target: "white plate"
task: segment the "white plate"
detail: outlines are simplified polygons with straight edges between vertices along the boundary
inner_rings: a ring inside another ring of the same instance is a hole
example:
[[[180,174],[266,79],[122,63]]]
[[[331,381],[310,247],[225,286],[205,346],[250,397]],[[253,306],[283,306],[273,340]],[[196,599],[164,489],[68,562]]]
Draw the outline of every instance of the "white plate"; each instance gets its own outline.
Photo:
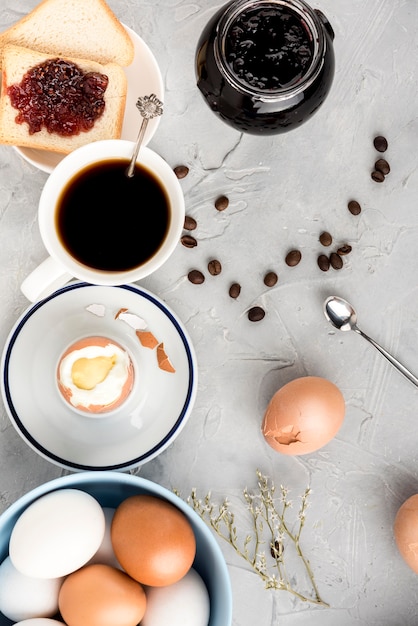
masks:
[[[156,296],[134,284],[117,287],[97,286],[76,282],[67,286],[29,308],[16,323],[5,344],[1,362],[1,392],[9,418],[19,434],[38,454],[55,464],[70,470],[125,470],[138,466],[160,454],[178,435],[189,417],[194,403],[197,384],[197,369],[194,351],[184,328],[174,313]],[[138,377],[137,383],[125,404],[107,416],[90,417],[73,410],[62,398],[57,387],[55,373],[60,356],[68,345],[80,338],[95,335],[103,335],[115,340],[129,351],[137,367]],[[143,318],[157,339],[163,342],[165,350],[176,371],[172,373],[164,371],[158,367],[156,351],[141,345],[132,327],[114,316],[122,307]],[[99,316],[85,308],[93,304],[101,305],[105,315]]]
[[[141,37],[128,27],[124,25],[134,44],[135,54],[132,64],[124,69],[128,83],[127,98],[121,138],[126,140],[135,141],[139,130],[141,117],[136,107],[136,102],[139,96],[149,95],[153,93],[163,102],[164,93],[163,82],[159,67],[153,54]],[[59,153],[23,147],[14,147],[25,160],[41,170],[50,173],[65,156]],[[155,133],[161,118],[157,116],[148,122],[143,145],[147,145]]]

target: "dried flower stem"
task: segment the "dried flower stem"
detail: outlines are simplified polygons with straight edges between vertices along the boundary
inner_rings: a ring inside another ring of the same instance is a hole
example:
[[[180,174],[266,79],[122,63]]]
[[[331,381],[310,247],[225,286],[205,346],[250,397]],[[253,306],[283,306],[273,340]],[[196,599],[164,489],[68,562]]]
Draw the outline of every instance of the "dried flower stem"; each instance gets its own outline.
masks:
[[[234,513],[230,509],[230,504],[226,498],[217,508],[212,502],[210,492],[202,499],[198,498],[196,489],[193,489],[187,500],[194,510],[219,536],[230,544],[237,554],[250,564],[252,568],[263,580],[267,589],[285,590],[303,601],[323,606],[328,606],[320,596],[309,561],[304,555],[300,545],[300,538],[305,523],[308,500],[311,491],[308,487],[301,497],[302,502],[298,514],[299,523],[295,532],[290,530],[286,517],[293,503],[288,498],[288,490],[281,485],[279,503],[275,497],[275,484],[256,469],[259,491],[255,494],[244,488],[243,495],[252,520],[252,532],[239,542]],[[306,595],[295,588],[292,584],[285,565],[285,547],[289,542],[293,543],[297,555],[300,559],[312,587],[312,595]],[[267,538],[269,551],[273,564],[269,563],[261,545],[266,543],[265,535]]]

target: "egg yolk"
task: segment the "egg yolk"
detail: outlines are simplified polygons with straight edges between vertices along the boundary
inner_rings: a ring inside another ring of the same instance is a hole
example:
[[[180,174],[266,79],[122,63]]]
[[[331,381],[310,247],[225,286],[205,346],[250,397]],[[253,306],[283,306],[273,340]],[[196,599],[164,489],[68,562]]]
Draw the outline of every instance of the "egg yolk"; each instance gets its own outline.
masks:
[[[115,364],[117,359],[116,355],[109,356],[100,356],[92,358],[80,358],[75,361],[71,370],[71,376],[74,384],[80,389],[91,390],[98,384],[104,381]]]

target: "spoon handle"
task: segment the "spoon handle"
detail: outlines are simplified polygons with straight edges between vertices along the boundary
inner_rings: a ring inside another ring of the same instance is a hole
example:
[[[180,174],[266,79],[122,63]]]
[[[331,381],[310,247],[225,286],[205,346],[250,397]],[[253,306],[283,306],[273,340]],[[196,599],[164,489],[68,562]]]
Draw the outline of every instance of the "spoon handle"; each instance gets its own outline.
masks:
[[[383,348],[370,337],[362,331],[356,326],[353,329],[375,347],[387,360],[405,376],[408,380],[418,387],[418,378],[414,376],[411,372],[394,357]]]
[[[139,150],[143,140],[148,123],[148,118],[143,118],[139,132],[137,138],[132,157],[128,168],[126,174],[126,176],[130,178],[133,177],[137,158],[139,153]]]

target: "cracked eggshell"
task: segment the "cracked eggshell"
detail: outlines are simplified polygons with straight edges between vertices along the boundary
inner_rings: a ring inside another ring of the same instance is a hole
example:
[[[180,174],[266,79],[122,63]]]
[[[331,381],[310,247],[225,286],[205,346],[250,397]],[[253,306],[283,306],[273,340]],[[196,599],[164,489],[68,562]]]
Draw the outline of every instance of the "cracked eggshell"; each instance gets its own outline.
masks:
[[[418,573],[418,493],[407,499],[400,507],[395,518],[394,527],[394,533],[396,544],[401,555],[409,567],[416,573]]]
[[[285,385],[275,393],[270,402],[265,413],[262,424],[262,432],[266,441],[273,449],[286,455],[301,455],[313,452],[327,444],[336,434],[343,423],[345,412],[345,403],[343,395],[337,386],[324,378],[308,376],[293,380]]]

